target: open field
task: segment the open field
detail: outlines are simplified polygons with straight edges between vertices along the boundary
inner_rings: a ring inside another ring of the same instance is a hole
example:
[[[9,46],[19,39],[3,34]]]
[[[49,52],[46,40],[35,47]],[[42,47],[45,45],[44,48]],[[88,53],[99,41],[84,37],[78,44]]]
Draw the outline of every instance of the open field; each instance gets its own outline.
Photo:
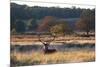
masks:
[[[63,37],[56,37],[55,39],[51,44],[51,45],[54,44],[52,45],[56,44],[60,44],[61,46],[62,43],[73,44],[73,43],[76,44],[87,44],[87,43],[91,44],[95,44],[95,37],[87,37],[73,36],[65,36]],[[11,44],[13,45],[17,45],[15,44],[20,45],[27,45],[25,44],[30,45],[36,44],[41,45],[41,42],[39,42],[38,36],[34,35],[12,35],[11,38]]]
[[[72,51],[66,52],[58,52],[50,54],[43,54],[42,52],[38,52],[24,53],[17,52],[11,53],[11,65],[16,65],[18,66],[21,65],[19,66],[24,65],[30,65],[45,64],[49,64],[54,63],[52,64],[57,63],[67,63],[82,62],[86,62],[95,61],[95,52],[93,51],[83,50],[79,50],[81,51],[74,51],[70,52]]]
[[[57,63],[55,64],[62,63],[69,63],[84,62],[90,62],[95,61],[95,37],[91,36],[93,37],[87,37],[73,36],[57,37],[55,39],[50,45],[49,47],[51,48],[55,48],[57,51],[58,52],[48,54],[44,54],[42,50],[43,44],[40,42],[39,41],[37,36],[27,35],[28,36],[22,35],[23,36],[19,35],[13,35],[15,36],[11,36],[11,63],[12,67],[13,67],[14,64],[14,67],[17,66],[30,65],[45,64],[53,64]]]

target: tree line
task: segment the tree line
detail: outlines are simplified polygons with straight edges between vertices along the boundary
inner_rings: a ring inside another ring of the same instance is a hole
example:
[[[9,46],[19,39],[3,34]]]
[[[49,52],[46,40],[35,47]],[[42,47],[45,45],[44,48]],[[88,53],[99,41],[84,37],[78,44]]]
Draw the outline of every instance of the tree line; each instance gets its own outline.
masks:
[[[91,30],[95,30],[95,9],[88,9],[74,8],[76,7],[71,8],[67,8],[51,7],[41,7],[39,6],[29,7],[25,5],[20,5],[13,3],[11,3],[11,32],[14,33],[22,33],[26,31],[40,31],[38,32],[45,31],[49,31],[56,34],[64,34],[72,32],[72,30],[69,24],[68,25],[68,21],[57,21],[58,19],[67,18],[65,19],[70,18],[80,18],[79,20],[75,21],[74,25],[75,25],[76,30],[82,31],[86,31],[87,32],[87,36]]]

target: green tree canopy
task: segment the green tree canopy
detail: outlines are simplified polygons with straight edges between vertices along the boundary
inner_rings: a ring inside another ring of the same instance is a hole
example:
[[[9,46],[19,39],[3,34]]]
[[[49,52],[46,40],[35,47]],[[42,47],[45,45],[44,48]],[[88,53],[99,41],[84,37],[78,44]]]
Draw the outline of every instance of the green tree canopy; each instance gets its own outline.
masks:
[[[26,28],[26,26],[24,22],[22,21],[17,21],[15,27],[15,29],[17,33],[21,33],[25,32]]]
[[[38,26],[36,20],[37,19],[31,19],[27,22],[27,26],[28,30],[32,30],[30,31],[35,30],[36,30],[37,26]]]
[[[67,22],[62,22],[60,23],[59,23],[51,27],[50,30],[51,33],[61,35],[65,35],[66,33],[70,33],[71,32],[71,28],[70,30],[68,23],[67,25]]]

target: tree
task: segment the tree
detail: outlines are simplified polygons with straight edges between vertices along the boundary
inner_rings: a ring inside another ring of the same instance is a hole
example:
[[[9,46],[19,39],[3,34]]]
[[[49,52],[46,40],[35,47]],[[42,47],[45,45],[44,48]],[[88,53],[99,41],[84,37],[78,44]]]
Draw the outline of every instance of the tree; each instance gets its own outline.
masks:
[[[76,24],[76,27],[77,29],[86,31],[87,35],[89,35],[90,30],[94,30],[95,28],[95,11],[94,11],[87,9],[88,10],[83,10],[82,14],[81,14],[80,18]]]
[[[32,30],[30,31],[34,30],[34,32],[37,28],[37,24],[36,19],[31,19],[27,22],[27,26],[28,30]]]
[[[55,18],[52,16],[45,16],[41,23],[38,27],[38,31],[48,31],[51,26],[54,25]]]
[[[24,20],[28,19],[33,18],[33,17],[37,19],[41,19],[46,16],[54,16],[60,18],[72,18],[79,17],[81,12],[83,11],[81,10],[85,10],[84,9],[72,7],[73,8],[67,8],[53,7],[45,7],[37,6],[31,7],[24,5],[20,5],[15,3],[11,3],[10,7],[11,6],[10,10],[11,8],[11,13],[10,17],[11,15],[11,20],[17,21],[16,20],[16,19],[20,20]]]
[[[66,22],[62,23],[64,22],[57,24],[53,26],[50,28],[50,32],[53,34],[64,35],[67,33],[70,33],[71,31],[71,30]]]
[[[26,26],[24,22],[22,21],[17,21],[15,25],[15,28],[17,33],[21,33],[25,32],[26,28]]]

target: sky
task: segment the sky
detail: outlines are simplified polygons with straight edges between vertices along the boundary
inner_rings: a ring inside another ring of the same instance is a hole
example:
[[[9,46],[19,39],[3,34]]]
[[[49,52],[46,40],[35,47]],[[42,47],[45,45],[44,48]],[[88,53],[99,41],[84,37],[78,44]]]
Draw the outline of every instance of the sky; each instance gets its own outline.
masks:
[[[37,6],[50,7],[61,7],[62,8],[76,6],[78,8],[87,8],[88,10],[88,8],[92,9],[95,8],[96,3],[95,0],[11,0],[11,2],[23,5],[24,3],[24,5],[33,6]],[[34,1],[35,1],[35,2],[34,3]],[[41,2],[42,2],[42,3],[41,4]],[[44,2],[44,3],[43,4],[43,2]],[[56,4],[57,3],[59,4]]]

